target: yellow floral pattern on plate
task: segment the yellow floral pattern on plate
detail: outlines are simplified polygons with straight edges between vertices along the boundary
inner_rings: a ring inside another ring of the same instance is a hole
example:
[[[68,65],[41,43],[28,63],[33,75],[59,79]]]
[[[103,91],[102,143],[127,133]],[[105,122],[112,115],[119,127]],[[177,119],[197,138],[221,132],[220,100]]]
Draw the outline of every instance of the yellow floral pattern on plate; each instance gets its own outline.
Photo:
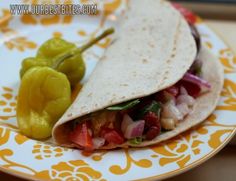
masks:
[[[223,64],[225,69],[225,73],[231,73],[236,72],[236,57],[233,53],[229,48],[225,48],[225,49],[220,50],[220,60],[222,64]]]
[[[12,19],[12,15],[10,13],[8,9],[2,9],[2,14],[4,15],[0,16],[0,32],[2,33],[6,33],[14,31],[10,28],[9,27],[9,23]]]
[[[102,178],[102,174],[99,172],[90,167],[87,163],[82,160],[75,160],[73,161],[65,162],[61,162],[56,165],[53,165],[50,170],[51,171],[46,170],[36,173],[35,176],[36,178],[45,179],[61,180],[76,181],[85,180],[83,181],[95,180],[104,181],[106,180]]]
[[[13,89],[8,87],[5,87],[5,86],[0,89],[2,89],[2,93],[0,95],[0,112],[4,113],[2,114],[0,114],[0,120],[7,120],[13,117],[15,117],[16,106],[16,102],[17,96],[14,96],[13,91]],[[5,113],[7,114],[4,114]]]
[[[221,104],[217,106],[217,110],[223,110],[236,111],[236,83],[228,79],[227,78],[224,82],[224,87],[222,92],[221,95],[224,99],[223,105],[221,105]]]
[[[55,147],[50,145],[47,145],[40,143],[33,145],[33,148],[32,153],[36,156],[33,158],[40,160],[41,160],[53,157],[59,157],[63,156],[63,153],[69,149],[59,147]]]
[[[159,158],[159,165],[164,166],[171,163],[175,163],[181,168],[183,168],[188,162],[191,158],[192,154],[196,155],[200,154],[201,151],[199,147],[202,143],[203,145],[205,143],[197,138],[200,136],[204,135],[208,133],[208,131],[201,127],[199,127],[195,130],[191,130],[184,133],[179,136],[178,136],[164,144],[159,144],[161,145],[152,147],[150,148],[158,155],[153,155],[151,156]],[[199,134],[194,135],[190,134],[194,131],[195,131]],[[161,154],[161,159],[160,157]]]
[[[152,166],[152,162],[150,160],[146,159],[134,160],[129,152],[129,149],[125,149],[124,151],[126,159],[126,165],[123,169],[120,165],[113,165],[109,168],[110,172],[117,175],[121,175],[126,173],[131,169],[132,165],[132,163],[137,166],[143,168],[150,168]]]
[[[161,166],[165,166],[166,164],[175,163],[180,167],[178,168],[182,168],[187,165],[189,160],[191,159],[192,155],[197,155],[201,153],[201,146],[207,143],[209,147],[215,149],[222,144],[221,137],[225,134],[233,132],[236,126],[236,122],[234,125],[223,125],[216,122],[216,115],[212,114],[204,123],[172,139],[165,143],[158,146],[151,147],[151,149],[158,155],[151,155],[154,157],[158,157],[159,159],[159,163]],[[215,130],[217,131],[210,133],[209,128],[210,130],[212,126],[217,127],[226,127],[226,129]],[[201,141],[201,137],[205,135],[207,135],[209,138],[207,142]],[[161,159],[160,157],[161,154]]]
[[[13,50],[15,48],[20,51],[25,51],[25,49],[35,49],[37,46],[37,44],[31,41],[27,40],[27,37],[17,37],[5,42],[6,47],[10,50]]]
[[[213,114],[202,124],[162,144],[140,149],[130,149],[107,151],[99,151],[86,156],[77,150],[67,149],[50,144],[47,142],[41,142],[30,139],[21,134],[18,130],[15,117],[16,95],[17,86],[15,86],[16,81],[10,80],[0,84],[0,170],[16,173],[25,177],[36,179],[55,180],[118,180],[124,176],[127,180],[142,179],[150,177],[157,179],[161,179],[163,175],[171,176],[173,172],[177,172],[191,167],[210,157],[218,151],[229,139],[236,131],[236,90],[236,59],[231,50],[219,39],[214,34],[203,22],[200,18],[197,18],[197,25],[203,38],[203,42],[209,47],[212,52],[217,52],[220,61],[224,67],[226,73],[224,87],[221,94],[221,100]],[[69,16],[42,16],[24,15],[17,18],[12,16],[6,6],[0,5],[0,40],[2,36],[4,41],[0,46],[4,46],[7,58],[14,51],[14,57],[24,57],[29,56],[27,50],[34,50],[46,38],[42,35],[32,36],[23,35],[19,33],[19,28],[10,22],[17,21],[22,27],[30,28],[36,25],[48,33],[47,38],[56,37],[65,38],[69,37],[68,29],[62,29],[68,26],[73,38],[75,37],[79,39],[78,43],[82,43],[93,37],[106,26],[110,26],[110,19],[116,20],[127,6],[126,0],[106,0],[104,1],[94,1],[102,8],[96,17],[90,17],[96,19],[96,27],[91,28],[87,21],[84,21],[82,16],[77,22],[77,18]],[[98,51],[105,49],[112,42],[110,37],[98,43],[98,45],[87,53],[93,56],[92,60],[97,62],[99,58]],[[43,2],[39,0],[22,0],[23,3],[29,3],[39,4]],[[0,71],[0,76],[7,80],[11,76],[6,76],[6,72]],[[19,70],[19,67],[12,63],[12,68],[9,72]],[[2,64],[11,60],[5,59],[0,59],[0,67],[1,71]],[[49,0],[46,2],[55,3],[61,3],[61,0]],[[21,157],[23,152],[27,156],[27,160]],[[76,2],[71,0],[63,1],[63,3],[67,3]],[[80,3],[88,3],[88,0],[81,0]],[[86,26],[77,27],[79,24],[82,24]]]

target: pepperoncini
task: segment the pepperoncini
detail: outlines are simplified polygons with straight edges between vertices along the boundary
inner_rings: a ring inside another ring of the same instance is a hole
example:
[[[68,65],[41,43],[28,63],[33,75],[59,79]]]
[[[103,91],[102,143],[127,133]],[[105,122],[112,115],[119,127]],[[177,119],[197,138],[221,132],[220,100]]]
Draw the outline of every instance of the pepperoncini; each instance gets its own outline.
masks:
[[[70,82],[71,86],[74,88],[79,81],[84,77],[85,71],[85,64],[84,62],[81,54],[76,54],[76,55],[66,59],[60,64],[58,66],[56,69],[56,70],[65,74]]]
[[[76,45],[60,38],[53,38],[48,40],[40,46],[37,52],[36,58],[45,58],[49,60],[51,60],[57,56],[62,53],[64,53],[71,50],[76,48]]]
[[[56,68],[57,70],[58,71],[63,73],[67,75],[67,77],[69,80],[72,87],[74,87],[83,77],[85,73],[85,65],[81,54],[77,54],[72,57],[68,58],[65,59],[61,64],[56,67],[58,59],[59,59],[61,55],[66,54],[75,49],[76,49],[76,45],[60,38],[52,38],[40,46],[37,53],[37,58],[43,58],[49,60],[47,61],[51,61],[50,66]]]
[[[52,69],[48,67],[34,67],[26,72],[22,79],[21,84],[18,95],[17,106],[17,119],[19,128],[23,134],[29,137],[37,139],[44,139],[51,136],[51,132],[52,128],[56,122],[64,113],[71,103],[71,90],[69,81],[65,75]]]
[[[42,58],[28,57],[29,58],[25,58],[22,62],[22,67],[20,71],[20,77],[22,78],[23,76],[30,68],[38,66],[49,66],[47,67],[51,66],[51,63],[48,61]]]
[[[24,61],[23,61],[21,70],[20,74],[21,78],[27,70],[35,65],[36,66],[47,66],[65,74],[70,82],[71,87],[73,87],[80,81],[81,81],[85,74],[85,69],[86,69],[84,61],[82,55],[83,52],[102,39],[108,35],[113,33],[115,29],[111,28],[103,32],[102,34],[88,42],[88,43],[79,48],[77,48],[75,44],[68,42],[65,40],[58,38],[53,38],[47,41],[43,44],[40,47],[37,53],[37,54],[36,58],[28,58]]]

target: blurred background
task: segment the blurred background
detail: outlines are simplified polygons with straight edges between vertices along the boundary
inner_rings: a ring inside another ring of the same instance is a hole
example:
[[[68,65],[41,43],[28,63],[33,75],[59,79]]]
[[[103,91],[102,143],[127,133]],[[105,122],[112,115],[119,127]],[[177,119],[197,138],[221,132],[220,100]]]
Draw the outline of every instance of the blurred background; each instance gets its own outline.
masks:
[[[203,18],[207,19],[220,20],[225,20],[230,21],[228,20],[236,21],[236,0],[171,0],[174,2],[178,2],[185,6],[187,8],[195,12],[200,16]]]

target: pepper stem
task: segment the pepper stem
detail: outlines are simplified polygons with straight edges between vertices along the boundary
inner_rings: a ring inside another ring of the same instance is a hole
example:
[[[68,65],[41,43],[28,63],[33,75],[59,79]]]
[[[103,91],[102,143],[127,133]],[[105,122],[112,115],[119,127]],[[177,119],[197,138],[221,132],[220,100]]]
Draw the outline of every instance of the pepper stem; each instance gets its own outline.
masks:
[[[65,61],[65,59],[69,58],[76,55],[76,54],[81,53],[82,53],[102,39],[111,34],[115,32],[114,28],[109,28],[102,33],[102,34],[95,38],[91,40],[86,44],[69,52],[65,53],[60,56],[55,60],[55,64],[52,67],[52,68],[57,69],[61,63]]]
[[[110,28],[106,30],[105,30],[102,34],[95,38],[91,40],[86,44],[82,46],[79,48],[81,53],[82,53],[95,44],[99,41],[106,37],[107,36],[113,33],[114,33],[114,28]]]

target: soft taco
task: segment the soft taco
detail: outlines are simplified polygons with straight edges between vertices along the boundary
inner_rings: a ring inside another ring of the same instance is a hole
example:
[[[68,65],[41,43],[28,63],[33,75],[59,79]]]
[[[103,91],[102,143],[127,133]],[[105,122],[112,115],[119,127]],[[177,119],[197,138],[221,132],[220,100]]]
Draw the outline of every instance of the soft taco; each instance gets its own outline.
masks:
[[[55,126],[53,130],[53,137],[58,145],[88,150],[103,149],[109,149],[121,147],[141,147],[155,144],[167,140],[200,123],[206,119],[214,110],[220,95],[223,83],[223,71],[221,66],[217,59],[212,55],[206,47],[200,45],[200,37],[196,29],[193,25],[189,25],[179,12],[174,8],[168,2],[156,0],[131,0],[129,4],[129,9],[123,18],[114,42],[108,47],[103,57],[98,64],[94,71],[74,102]]]

